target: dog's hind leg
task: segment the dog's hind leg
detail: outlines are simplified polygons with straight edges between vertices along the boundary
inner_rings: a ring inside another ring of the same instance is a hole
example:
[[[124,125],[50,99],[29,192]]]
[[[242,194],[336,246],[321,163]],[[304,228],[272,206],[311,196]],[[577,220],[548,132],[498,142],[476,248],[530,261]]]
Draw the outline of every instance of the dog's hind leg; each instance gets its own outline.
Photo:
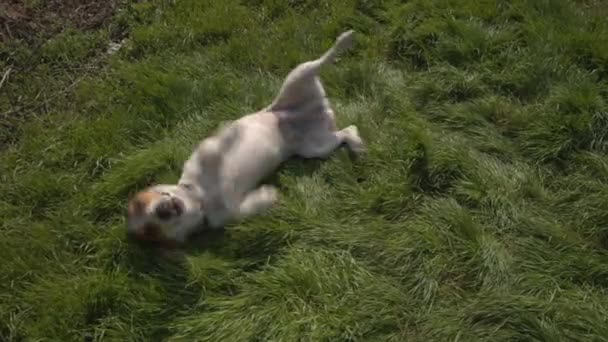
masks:
[[[321,67],[326,64],[333,63],[338,55],[352,46],[354,38],[353,37],[354,31],[350,30],[341,34],[336,40],[333,46],[324,54],[319,58],[315,60],[302,63],[295,67],[286,77],[277,96],[272,103],[266,110],[275,111],[288,110],[304,106],[308,103],[321,103],[325,97],[325,92],[318,77]]]
[[[366,148],[365,145],[359,134],[357,127],[352,125],[338,131],[334,131],[316,132],[308,138],[305,141],[298,149],[296,153],[305,158],[327,158],[330,154],[341,146],[346,145],[352,158],[355,158],[366,152]]]

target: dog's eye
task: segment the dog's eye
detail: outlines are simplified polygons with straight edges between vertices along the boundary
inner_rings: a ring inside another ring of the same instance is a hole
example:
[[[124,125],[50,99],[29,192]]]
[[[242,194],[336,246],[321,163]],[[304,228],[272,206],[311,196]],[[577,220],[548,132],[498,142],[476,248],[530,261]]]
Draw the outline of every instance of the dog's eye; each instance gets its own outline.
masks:
[[[170,193],[166,192],[161,192],[161,195],[166,196],[170,196]]]

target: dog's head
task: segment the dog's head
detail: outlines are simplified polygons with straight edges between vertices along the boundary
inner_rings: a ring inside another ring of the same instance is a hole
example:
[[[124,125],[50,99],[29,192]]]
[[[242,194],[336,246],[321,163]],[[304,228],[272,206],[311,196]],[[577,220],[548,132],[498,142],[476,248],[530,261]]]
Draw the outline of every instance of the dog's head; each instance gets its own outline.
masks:
[[[150,242],[166,246],[171,246],[183,241],[196,226],[203,224],[205,217],[201,196],[194,190],[182,185],[155,185],[137,193],[129,201],[127,217],[128,235],[136,240]]]

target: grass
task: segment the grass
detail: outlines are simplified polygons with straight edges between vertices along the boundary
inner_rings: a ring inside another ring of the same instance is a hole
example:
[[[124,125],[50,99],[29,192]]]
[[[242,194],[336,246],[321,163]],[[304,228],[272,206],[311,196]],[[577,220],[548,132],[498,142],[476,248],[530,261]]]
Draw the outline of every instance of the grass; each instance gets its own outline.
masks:
[[[134,340],[225,341],[607,341],[608,301],[608,24],[604,18],[608,7],[599,1],[536,0],[494,1],[415,0],[399,1],[158,0],[123,6],[105,27],[86,31],[70,29],[46,39],[36,48],[17,40],[0,45],[0,70],[14,70],[0,90],[0,222],[0,341],[129,341]],[[357,30],[357,47],[323,75],[341,126],[357,123],[371,150],[367,159],[352,164],[342,151],[325,162],[292,160],[274,177],[281,190],[281,203],[269,213],[227,228],[223,235],[207,235],[180,253],[162,253],[126,243],[124,218],[127,196],[153,182],[177,180],[182,164],[198,141],[221,123],[264,106],[276,92],[286,72],[300,62],[321,54],[347,27]],[[119,28],[129,37],[119,53],[107,57],[104,46]]]

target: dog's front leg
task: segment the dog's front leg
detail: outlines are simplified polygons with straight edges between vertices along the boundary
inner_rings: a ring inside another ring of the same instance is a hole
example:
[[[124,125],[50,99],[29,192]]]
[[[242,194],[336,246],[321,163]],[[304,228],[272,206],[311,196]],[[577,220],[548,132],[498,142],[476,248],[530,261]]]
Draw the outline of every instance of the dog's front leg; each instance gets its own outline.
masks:
[[[271,208],[278,200],[278,192],[275,187],[267,185],[263,185],[245,195],[238,208],[238,215],[240,220],[246,217],[259,214]]]

